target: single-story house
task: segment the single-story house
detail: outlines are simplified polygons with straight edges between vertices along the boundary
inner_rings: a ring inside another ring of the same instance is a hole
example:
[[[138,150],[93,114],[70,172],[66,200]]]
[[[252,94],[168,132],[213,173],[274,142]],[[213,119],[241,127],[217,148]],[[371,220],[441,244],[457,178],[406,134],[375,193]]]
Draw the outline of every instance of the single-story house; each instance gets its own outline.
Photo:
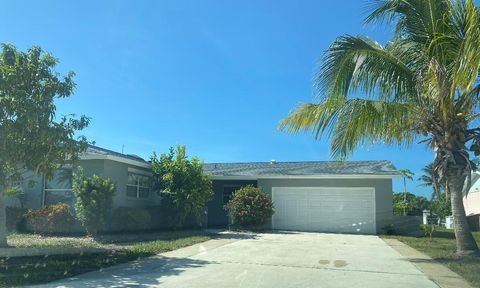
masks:
[[[251,163],[209,163],[204,165],[204,172],[211,175],[215,197],[207,205],[207,227],[228,227],[229,221],[224,206],[235,190],[242,186],[249,185],[260,187],[273,198],[275,214],[265,228],[270,229],[372,234],[380,233],[382,228],[390,224],[393,218],[392,205],[392,179],[400,175],[390,161],[352,161],[338,162],[334,161],[280,162],[272,161]],[[88,177],[94,174],[112,179],[116,184],[117,189],[114,199],[114,207],[146,207],[160,204],[161,197],[150,188],[152,173],[149,162],[135,155],[128,155],[90,145],[78,163]],[[26,196],[25,208],[36,208],[61,202],[73,205],[74,200],[72,192],[72,167],[66,167],[57,171],[51,180],[31,174],[24,177],[33,180],[34,185],[22,185]]]
[[[116,183],[116,191],[113,201],[113,207],[142,207],[160,204],[161,197],[151,191],[150,180],[152,173],[150,167],[150,163],[138,156],[134,155],[129,155],[90,145],[80,158],[77,165],[83,168],[84,173],[87,177],[95,174],[100,176],[109,178]],[[72,167],[65,167],[55,172],[53,178],[48,180],[41,176],[34,175],[33,172],[27,172],[24,176],[24,180],[22,185],[25,195],[25,208],[36,208],[61,202],[73,205],[74,201],[72,190]],[[9,204],[19,206],[15,199],[9,199]]]
[[[464,197],[463,201],[466,214],[470,225],[472,230],[479,231],[480,229],[480,171],[476,171],[472,173],[472,183],[468,194]]]
[[[224,227],[228,225],[228,217],[223,207],[230,198],[233,191],[244,185],[253,185],[261,188],[273,198],[275,213],[267,227],[272,229],[372,234],[380,233],[382,228],[390,224],[392,219],[392,179],[400,174],[390,161],[348,161],[344,162],[328,161],[298,162],[273,162],[239,163],[211,163],[205,165],[204,171],[212,176],[215,198],[208,205],[208,227]]]

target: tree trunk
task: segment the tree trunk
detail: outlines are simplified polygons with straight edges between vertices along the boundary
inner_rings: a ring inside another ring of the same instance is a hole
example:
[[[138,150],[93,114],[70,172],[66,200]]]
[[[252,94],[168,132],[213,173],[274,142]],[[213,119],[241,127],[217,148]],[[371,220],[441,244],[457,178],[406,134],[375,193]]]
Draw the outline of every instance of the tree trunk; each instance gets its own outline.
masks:
[[[478,253],[478,247],[468,224],[463,203],[463,189],[466,177],[461,167],[451,166],[447,168],[446,175],[451,201],[454,224],[455,235],[456,239],[457,255],[461,256],[470,255]]]
[[[6,207],[5,198],[3,193],[3,189],[0,189],[0,247],[7,247],[7,236],[6,217]]]
[[[408,215],[406,213],[407,197],[406,192],[407,194],[406,178],[406,177],[403,178],[404,186],[404,201],[403,216],[404,216]]]

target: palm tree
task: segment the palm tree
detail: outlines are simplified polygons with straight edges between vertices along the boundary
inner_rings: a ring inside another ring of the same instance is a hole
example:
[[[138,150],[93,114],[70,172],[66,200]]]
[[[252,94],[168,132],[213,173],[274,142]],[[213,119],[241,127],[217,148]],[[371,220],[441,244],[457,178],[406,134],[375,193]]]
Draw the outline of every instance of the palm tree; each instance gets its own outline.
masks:
[[[433,163],[429,163],[429,164],[425,166],[422,170],[424,174],[419,177],[418,180],[422,182],[416,186],[425,187],[432,187],[432,199],[436,199],[440,198],[441,195],[445,189],[445,184],[440,182],[437,175],[435,178],[433,169]]]
[[[406,180],[413,180],[414,172],[408,169],[399,169],[399,171],[403,179],[404,189],[404,203],[403,214],[404,216],[408,214],[406,212],[407,200],[407,184]]]
[[[472,126],[479,116],[480,26],[480,13],[473,0],[385,0],[377,2],[365,20],[366,23],[385,23],[395,25],[395,33],[391,40],[383,45],[366,37],[346,35],[336,38],[325,54],[314,81],[314,90],[319,102],[302,104],[280,123],[280,129],[292,133],[303,131],[311,132],[317,139],[326,134],[331,136],[331,152],[333,157],[346,158],[361,144],[380,141],[386,144],[408,146],[420,140],[426,142],[435,153],[434,168],[435,174],[445,178],[451,198],[455,227],[457,254],[462,255],[477,253],[478,247],[468,226],[462,199],[462,191],[468,184],[469,175],[474,166],[470,159],[471,151],[480,155],[480,128]],[[365,97],[357,97],[361,92]]]

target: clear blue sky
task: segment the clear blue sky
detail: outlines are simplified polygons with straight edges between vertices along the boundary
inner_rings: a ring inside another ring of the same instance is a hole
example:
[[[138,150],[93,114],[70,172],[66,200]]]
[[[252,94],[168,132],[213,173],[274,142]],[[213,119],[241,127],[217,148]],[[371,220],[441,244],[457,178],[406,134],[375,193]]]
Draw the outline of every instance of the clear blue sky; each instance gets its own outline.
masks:
[[[148,158],[152,151],[163,152],[171,145],[186,144],[189,155],[197,155],[206,162],[215,162],[323,160],[329,160],[328,138],[318,142],[308,135],[289,135],[275,131],[279,121],[299,103],[312,100],[312,76],[318,59],[335,37],[344,34],[364,34],[384,43],[392,32],[386,28],[377,28],[363,25],[362,20],[367,10],[367,2],[357,0],[311,1],[182,1],[4,1],[2,8],[1,42],[11,42],[22,50],[37,44],[60,59],[58,69],[62,74],[71,69],[76,72],[77,89],[74,96],[58,103],[58,114],[75,113],[92,117],[91,125],[84,133],[99,146],[119,151],[125,146],[125,153],[133,153]],[[354,155],[352,160],[389,159],[399,168],[407,168],[416,172],[416,178],[421,174],[420,169],[433,159],[433,152],[420,145],[402,149],[377,145],[362,146]],[[428,189],[416,187],[416,183],[409,183],[409,189],[429,197]],[[394,182],[394,191],[403,190],[400,179]]]

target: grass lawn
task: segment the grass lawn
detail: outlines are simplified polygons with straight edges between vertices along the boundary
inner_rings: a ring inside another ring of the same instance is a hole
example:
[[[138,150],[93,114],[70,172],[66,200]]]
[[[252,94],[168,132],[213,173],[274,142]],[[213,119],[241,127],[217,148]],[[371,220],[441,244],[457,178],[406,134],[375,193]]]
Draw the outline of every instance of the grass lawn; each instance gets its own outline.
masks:
[[[455,247],[455,238],[453,230],[441,229],[434,232],[432,239],[425,237],[399,236],[381,236],[387,238],[394,238],[410,246],[411,247],[428,255],[439,262],[445,265],[468,281],[469,281],[472,286],[476,287],[480,287],[480,258],[476,257],[470,257],[458,259],[454,257]],[[474,236],[478,244],[480,245],[480,232],[474,232]]]
[[[135,242],[129,242],[117,249],[111,249],[107,252],[103,253],[76,255],[53,255],[46,257],[30,257],[0,258],[0,287],[5,287],[44,283],[58,279],[69,277],[79,274],[134,260],[139,258],[173,250],[206,241],[212,236],[202,231],[182,231],[180,232],[172,232],[154,233],[159,240]],[[21,233],[9,236],[9,243],[14,246],[21,247],[69,246],[80,247],[111,247],[112,242],[117,248],[119,243],[113,240],[96,240],[84,237],[49,237],[25,234],[23,239]],[[118,235],[110,238],[125,239]]]

